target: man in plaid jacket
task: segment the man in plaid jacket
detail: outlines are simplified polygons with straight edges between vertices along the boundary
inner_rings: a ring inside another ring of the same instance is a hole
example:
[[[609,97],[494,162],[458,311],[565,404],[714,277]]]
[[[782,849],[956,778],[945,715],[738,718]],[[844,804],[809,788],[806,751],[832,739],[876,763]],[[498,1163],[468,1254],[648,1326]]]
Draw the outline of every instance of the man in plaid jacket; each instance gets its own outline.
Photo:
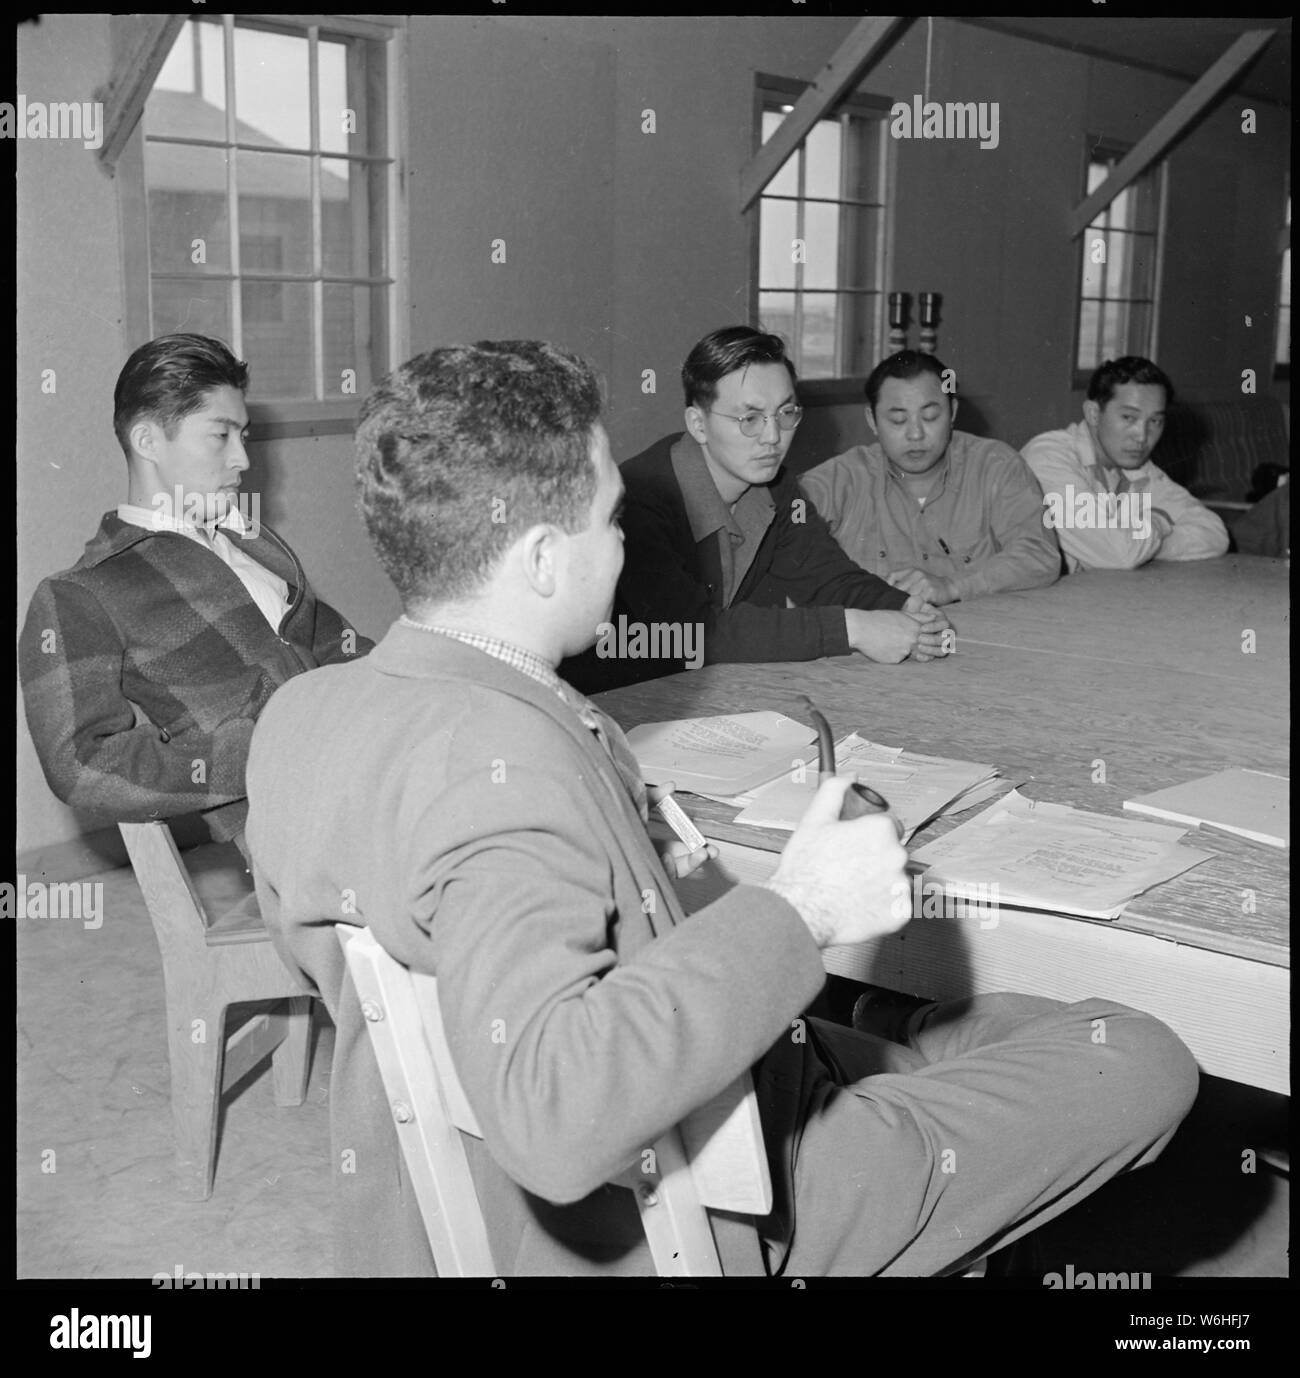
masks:
[[[33,596],[20,642],[20,668],[28,724],[49,785],[61,801],[124,821],[146,821],[201,811],[215,840],[243,842],[246,756],[255,720],[276,688],[302,671],[367,654],[373,644],[314,594],[295,552],[274,532],[247,517],[236,498],[248,462],[247,367],[220,342],[197,334],[161,336],[135,351],[121,372],[115,391],[114,427],[128,461],[128,500],[106,515],[74,567],[44,579]]]

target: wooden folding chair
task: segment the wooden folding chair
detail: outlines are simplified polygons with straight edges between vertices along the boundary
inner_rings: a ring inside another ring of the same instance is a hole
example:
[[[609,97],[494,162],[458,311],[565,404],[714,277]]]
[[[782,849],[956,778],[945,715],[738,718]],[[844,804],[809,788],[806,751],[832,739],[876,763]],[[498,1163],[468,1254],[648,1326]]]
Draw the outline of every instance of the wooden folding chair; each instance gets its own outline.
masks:
[[[438,1272],[441,1277],[498,1276],[460,1132],[483,1137],[453,1066],[441,1019],[436,978],[404,968],[381,947],[368,928],[336,927],[365,1017]],[[709,1209],[766,1216],[772,1208],[772,1192],[754,1091],[747,1073],[716,1098],[663,1135],[616,1184],[632,1189],[659,1276],[721,1276],[721,1264],[707,1213]]]
[[[269,1055],[271,1060],[276,1105],[299,1105],[304,1100],[309,1067],[311,1002],[272,946],[252,892],[224,915],[210,917],[183,862],[169,827],[163,822],[118,824],[152,922],[162,957],[167,1010],[172,1109],[178,1178],[183,1196],[202,1201],[212,1194],[220,1096]],[[226,1037],[226,1010],[235,1003],[282,1000],[279,1009],[254,1015]]]

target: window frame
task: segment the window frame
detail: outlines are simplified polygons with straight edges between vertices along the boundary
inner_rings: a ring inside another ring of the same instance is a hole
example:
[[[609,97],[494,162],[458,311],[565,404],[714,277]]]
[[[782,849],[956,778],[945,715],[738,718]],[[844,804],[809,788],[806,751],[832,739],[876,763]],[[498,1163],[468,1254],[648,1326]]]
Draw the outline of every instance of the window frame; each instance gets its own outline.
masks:
[[[1169,161],[1163,157],[1152,162],[1117,195],[1123,195],[1133,188],[1140,178],[1154,173],[1157,179],[1155,190],[1155,248],[1151,287],[1149,339],[1139,348],[1134,347],[1131,338],[1125,342],[1125,353],[1156,359],[1158,350],[1166,242],[1169,183]],[[1073,295],[1074,308],[1070,358],[1071,386],[1074,391],[1086,390],[1092,374],[1101,361],[1086,368],[1080,368],[1078,362],[1084,298],[1082,289],[1084,260],[1089,250],[1089,235],[1095,228],[1091,222],[1080,234],[1079,251],[1075,259]],[[1089,165],[1098,154],[1103,155],[1117,164],[1133,147],[1103,135],[1086,135],[1082,157],[1080,183],[1086,197]],[[1142,300],[1138,298],[1102,297],[1101,302]],[[1114,198],[1099,215],[1108,215]],[[1127,233],[1146,235],[1147,231],[1132,231]]]
[[[873,311],[875,339],[883,345],[888,335],[888,285],[893,275],[897,174],[897,141],[888,135],[888,115],[895,101],[888,97],[851,92],[834,105],[834,115],[848,110],[880,120],[883,130],[880,169],[886,190],[880,216],[880,244],[877,251],[880,283]],[[861,403],[867,371],[835,378],[798,378],[799,401],[807,408]],[[793,105],[812,83],[761,72],[755,75],[752,121],[755,153],[762,145],[762,116],[771,98]],[[761,254],[760,219],[765,190],[755,200],[748,214],[750,223],[748,279],[748,302],[751,321],[759,322]]]
[[[235,27],[262,24],[301,31],[305,39],[312,28],[328,34],[384,42],[383,70],[388,167],[384,182],[386,204],[385,257],[388,267],[385,305],[387,366],[392,369],[409,354],[409,260],[407,150],[409,145],[407,17],[401,16],[234,14]],[[125,143],[115,171],[125,327],[132,348],[152,337],[151,313],[152,273],[149,246],[148,193],[145,178],[143,110]],[[364,394],[330,399],[258,400],[255,377],[248,405],[252,442],[285,438],[353,434]]]

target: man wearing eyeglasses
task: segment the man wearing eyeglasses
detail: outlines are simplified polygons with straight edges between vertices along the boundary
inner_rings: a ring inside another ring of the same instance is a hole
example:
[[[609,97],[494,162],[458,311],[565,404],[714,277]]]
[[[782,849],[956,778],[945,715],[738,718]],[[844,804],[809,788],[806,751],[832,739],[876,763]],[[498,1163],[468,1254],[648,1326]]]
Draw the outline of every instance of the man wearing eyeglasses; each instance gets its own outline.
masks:
[[[796,399],[796,374],[779,337],[742,325],[713,331],[692,349],[682,369],[686,432],[664,438],[623,465],[625,560],[611,625],[624,634],[603,639],[584,655],[564,662],[564,677],[587,692],[677,672],[691,663],[673,650],[667,635],[635,640],[635,629],[698,628],[701,635],[680,637],[677,646],[700,643],[703,663],[797,661],[856,652],[881,664],[946,655],[952,635],[948,620],[931,603],[860,568],[842,552],[816,509],[782,465],[803,412]],[[638,645],[659,653],[638,655]]]

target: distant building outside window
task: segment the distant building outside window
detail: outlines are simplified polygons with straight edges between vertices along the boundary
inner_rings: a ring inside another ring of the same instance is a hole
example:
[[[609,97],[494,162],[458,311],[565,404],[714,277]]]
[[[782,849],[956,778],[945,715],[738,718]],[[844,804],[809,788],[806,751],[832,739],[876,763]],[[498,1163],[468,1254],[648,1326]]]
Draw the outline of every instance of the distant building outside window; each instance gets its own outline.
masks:
[[[388,177],[394,159],[388,145],[384,39],[289,19],[255,20],[228,16],[187,20],[155,82],[143,115],[151,332],[192,331],[219,336],[252,365],[252,396],[262,400],[325,401],[365,395],[373,380],[387,371],[392,278],[387,260]]]
[[[886,331],[884,297],[888,260],[889,208],[892,178],[891,144],[887,136],[888,103],[852,97],[832,116],[819,120],[764,190],[757,206],[754,303],[758,325],[784,337],[801,380],[863,378],[880,358]],[[765,77],[759,84],[759,123],[763,143],[778,129],[803,87]]]

